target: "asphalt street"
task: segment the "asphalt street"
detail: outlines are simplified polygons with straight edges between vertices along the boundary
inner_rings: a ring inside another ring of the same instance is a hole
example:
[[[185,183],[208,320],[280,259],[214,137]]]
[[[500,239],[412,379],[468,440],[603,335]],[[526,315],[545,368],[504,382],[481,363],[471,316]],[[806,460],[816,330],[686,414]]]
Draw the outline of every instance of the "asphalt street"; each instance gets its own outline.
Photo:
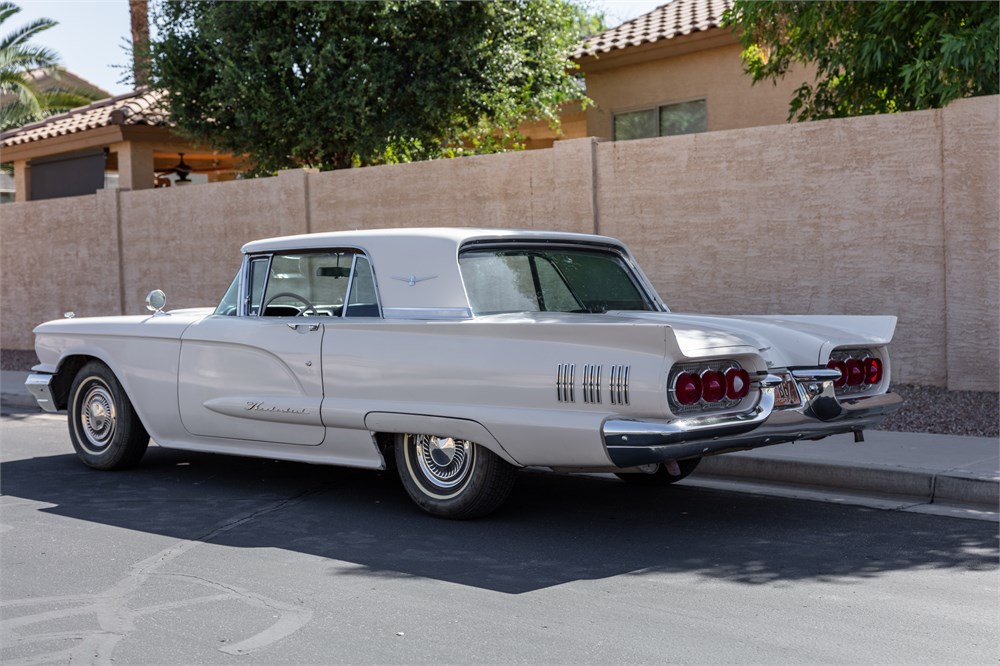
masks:
[[[244,664],[394,663],[997,663],[998,535],[995,523],[721,491],[685,485],[649,490],[602,478],[522,473],[511,501],[496,515],[474,522],[445,522],[420,513],[391,474],[151,449],[139,468],[126,472],[95,472],[80,465],[72,451],[61,415],[14,415],[0,420],[0,661],[6,665],[36,663]]]

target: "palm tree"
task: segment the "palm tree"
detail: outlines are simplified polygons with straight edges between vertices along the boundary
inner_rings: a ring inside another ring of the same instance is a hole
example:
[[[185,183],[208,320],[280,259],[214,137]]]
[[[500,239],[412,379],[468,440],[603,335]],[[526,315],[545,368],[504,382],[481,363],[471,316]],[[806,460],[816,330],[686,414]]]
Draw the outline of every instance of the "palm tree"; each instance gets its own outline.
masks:
[[[35,84],[29,72],[36,69],[45,69],[58,79],[58,55],[51,49],[30,44],[30,40],[43,31],[55,26],[56,22],[50,19],[37,19],[0,38],[0,131],[10,129],[92,101],[94,96],[83,91],[60,89],[41,91]],[[20,7],[8,1],[0,1],[0,27],[21,11]]]
[[[148,85],[149,75],[149,35],[148,0],[129,0],[132,42],[133,70],[134,86]]]

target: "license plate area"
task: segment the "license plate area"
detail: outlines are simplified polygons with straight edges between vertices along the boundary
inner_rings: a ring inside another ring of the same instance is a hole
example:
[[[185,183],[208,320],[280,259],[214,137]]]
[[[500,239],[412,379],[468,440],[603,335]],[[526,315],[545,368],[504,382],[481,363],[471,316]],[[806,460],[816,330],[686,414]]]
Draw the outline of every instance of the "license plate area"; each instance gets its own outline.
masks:
[[[779,385],[775,387],[775,408],[784,408],[797,407],[801,404],[797,387],[795,382],[790,374],[780,374],[782,381]]]

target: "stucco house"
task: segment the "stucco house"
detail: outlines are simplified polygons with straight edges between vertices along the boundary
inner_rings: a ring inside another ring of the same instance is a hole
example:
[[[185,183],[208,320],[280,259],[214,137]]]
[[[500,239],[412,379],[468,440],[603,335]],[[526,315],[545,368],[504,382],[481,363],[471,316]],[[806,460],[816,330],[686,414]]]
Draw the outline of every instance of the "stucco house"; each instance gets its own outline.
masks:
[[[175,132],[167,114],[162,92],[141,88],[132,92],[103,100],[0,134],[0,161],[13,164],[16,202],[88,194],[109,187],[131,190],[198,182],[210,182],[234,179],[239,170],[238,158],[197,147]]]
[[[809,76],[805,69],[794,70],[775,85],[768,83],[754,86],[750,77],[743,72],[740,45],[732,30],[721,25],[722,15],[732,4],[731,0],[673,0],[645,14],[582,41],[571,56],[585,77],[587,95],[593,102],[585,111],[576,106],[563,111],[563,127],[558,135],[541,122],[522,126],[528,148],[551,146],[554,140],[593,136],[608,140],[623,140],[785,123],[792,94]]]

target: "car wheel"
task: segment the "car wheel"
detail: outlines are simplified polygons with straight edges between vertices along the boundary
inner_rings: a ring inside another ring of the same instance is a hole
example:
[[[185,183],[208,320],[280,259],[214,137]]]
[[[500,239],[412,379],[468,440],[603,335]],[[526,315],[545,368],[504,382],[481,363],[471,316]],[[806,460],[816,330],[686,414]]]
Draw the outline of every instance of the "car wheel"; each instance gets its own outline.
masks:
[[[75,450],[82,461],[90,467],[105,470],[125,469],[138,463],[147,449],[150,437],[136,414],[130,401],[112,371],[103,363],[92,361],[84,366],[77,374],[71,386],[68,419],[69,433]]]
[[[436,516],[454,519],[471,519],[491,513],[502,505],[513,488],[516,472],[515,468],[487,449],[470,441],[422,434],[399,434],[395,440],[395,459],[402,484],[413,501],[425,511]]]
[[[645,485],[668,485],[684,479],[694,471],[700,462],[701,458],[691,458],[677,461],[680,475],[672,475],[665,464],[655,464],[656,471],[631,473],[615,473],[618,478],[629,483]]]

